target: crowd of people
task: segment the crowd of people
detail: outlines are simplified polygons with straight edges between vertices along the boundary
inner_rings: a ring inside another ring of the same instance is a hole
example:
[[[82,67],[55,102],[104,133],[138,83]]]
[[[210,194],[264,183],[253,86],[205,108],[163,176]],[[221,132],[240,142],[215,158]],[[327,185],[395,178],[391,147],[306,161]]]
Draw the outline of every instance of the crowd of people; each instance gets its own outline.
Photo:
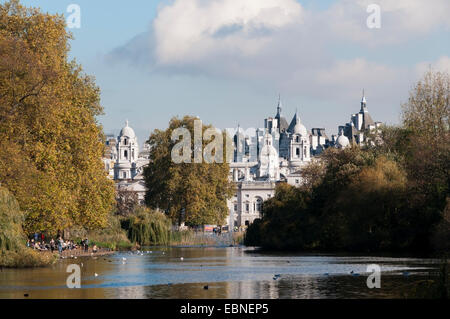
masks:
[[[45,240],[45,236],[42,232],[42,234],[35,233],[32,237],[27,239],[27,244],[26,242],[27,247],[37,250],[42,251],[51,251],[52,253],[57,250],[60,254],[64,251],[69,250],[83,249],[85,253],[89,251],[89,242],[88,238],[83,239],[79,245],[72,240],[64,240],[60,235],[55,242],[54,238],[47,242]],[[92,251],[95,253],[99,250],[95,244],[92,247]]]

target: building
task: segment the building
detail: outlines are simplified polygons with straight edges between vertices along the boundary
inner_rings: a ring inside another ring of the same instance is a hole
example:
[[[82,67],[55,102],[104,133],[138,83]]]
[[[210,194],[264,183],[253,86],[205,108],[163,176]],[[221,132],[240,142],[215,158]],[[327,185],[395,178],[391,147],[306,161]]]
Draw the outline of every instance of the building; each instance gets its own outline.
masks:
[[[310,162],[313,150],[311,145],[314,140],[314,151],[325,147],[327,139],[324,128],[319,130],[320,137],[314,139],[315,135],[310,134],[302,122],[297,111],[289,124],[282,112],[281,98],[278,100],[276,117],[269,117],[264,120],[264,129],[257,129],[255,136],[246,136],[239,125],[233,139],[235,147],[233,161],[230,165],[230,179],[235,183],[236,193],[233,198],[228,201],[230,215],[227,223],[236,227],[247,226],[261,216],[263,202],[274,195],[277,182],[285,182],[297,186],[301,185],[302,181],[300,170]]]
[[[368,141],[368,133],[372,132],[379,129],[382,124],[381,122],[374,122],[368,110],[367,105],[365,94],[363,89],[362,99],[360,103],[361,105],[359,113],[352,114],[349,122],[342,126],[338,126],[338,137],[333,137],[334,146],[340,148],[344,148],[350,145],[357,145],[364,146]],[[339,141],[343,142],[342,145]]]
[[[139,152],[139,146],[137,137],[134,131],[129,125],[127,120],[117,139],[111,135],[107,136],[106,144],[105,157],[103,160],[105,164],[105,168],[109,173],[110,178],[115,179],[117,189],[123,189],[137,193],[139,202],[142,204],[144,203],[146,189],[143,174],[143,167],[149,163],[149,147],[146,143],[142,152]]]

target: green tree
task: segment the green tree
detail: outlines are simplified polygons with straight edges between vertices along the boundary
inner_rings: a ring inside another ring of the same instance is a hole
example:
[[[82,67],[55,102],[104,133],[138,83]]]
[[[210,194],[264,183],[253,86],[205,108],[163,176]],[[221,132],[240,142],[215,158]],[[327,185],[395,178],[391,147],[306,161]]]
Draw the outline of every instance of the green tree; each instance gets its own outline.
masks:
[[[76,225],[92,228],[103,227],[106,223],[106,219],[114,204],[114,189],[112,181],[108,180],[101,161],[103,150],[103,133],[95,118],[102,113],[99,91],[92,78],[84,74],[80,66],[68,59],[70,33],[66,33],[64,16],[43,13],[38,9],[23,7],[18,1],[12,0],[0,6],[0,182],[13,193],[26,215],[24,225],[26,232],[43,231],[55,232]]]
[[[229,166],[225,159],[226,149],[223,153],[223,163],[207,163],[203,161],[199,163],[194,163],[194,153],[188,155],[192,162],[176,164],[172,158],[172,151],[177,142],[172,140],[172,133],[175,129],[184,127],[190,132],[191,138],[188,145],[194,145],[194,117],[185,116],[183,119],[173,118],[170,122],[167,130],[155,130],[151,135],[148,142],[151,146],[150,163],[144,170],[145,179],[148,190],[146,194],[146,202],[149,207],[162,210],[170,216],[173,221],[180,224],[184,222],[188,225],[222,224],[228,213],[227,200],[232,194],[233,186],[229,179]],[[214,139],[202,140],[202,149]],[[203,135],[210,126],[211,125],[203,125],[202,129]]]

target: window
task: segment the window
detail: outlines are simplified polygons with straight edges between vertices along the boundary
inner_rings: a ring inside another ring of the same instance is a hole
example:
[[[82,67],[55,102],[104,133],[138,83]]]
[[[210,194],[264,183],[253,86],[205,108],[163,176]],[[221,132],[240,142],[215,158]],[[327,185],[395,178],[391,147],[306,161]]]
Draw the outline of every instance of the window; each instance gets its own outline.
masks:
[[[260,213],[262,210],[262,199],[260,198],[259,197],[256,201],[256,212]]]
[[[123,172],[123,178],[126,179],[127,177],[127,173],[125,172]]]
[[[296,140],[297,143],[300,142],[300,137],[298,136],[297,135]]]
[[[249,221],[247,219],[245,222],[245,226],[249,226]]]
[[[249,205],[247,202],[246,207],[246,212],[249,212]]]
[[[296,184],[299,184],[299,180],[297,178],[295,181]]]
[[[298,148],[296,148],[296,156],[300,156],[300,149]]]
[[[237,212],[238,210],[238,205],[236,204],[234,204],[234,211]]]
[[[124,158],[127,159],[128,159],[128,151],[126,150],[124,150]]]

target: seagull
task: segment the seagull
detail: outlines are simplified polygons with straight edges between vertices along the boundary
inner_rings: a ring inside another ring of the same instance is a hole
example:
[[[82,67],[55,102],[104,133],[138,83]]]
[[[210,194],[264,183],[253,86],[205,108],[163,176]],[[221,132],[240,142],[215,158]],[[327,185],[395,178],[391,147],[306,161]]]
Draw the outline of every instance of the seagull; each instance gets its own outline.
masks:
[[[182,257],[180,257],[180,260],[183,261],[185,259]]]
[[[99,275],[96,273],[94,273],[94,276],[97,277]]]
[[[128,260],[124,257],[121,259],[124,261]]]

